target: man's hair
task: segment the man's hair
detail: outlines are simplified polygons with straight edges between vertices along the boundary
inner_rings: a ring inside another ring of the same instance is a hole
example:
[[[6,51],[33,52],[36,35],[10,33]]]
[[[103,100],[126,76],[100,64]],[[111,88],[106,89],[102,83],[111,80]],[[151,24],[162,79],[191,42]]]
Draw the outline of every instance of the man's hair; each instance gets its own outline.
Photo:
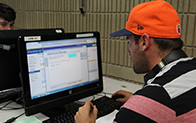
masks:
[[[153,38],[155,42],[158,46],[159,50],[163,52],[168,50],[181,49],[183,45],[183,41],[179,38],[175,39],[169,39],[157,38]],[[135,35],[134,33],[135,44],[138,44],[139,42],[139,40],[141,36],[139,35]]]
[[[16,14],[15,10],[11,7],[5,4],[1,3],[0,4],[0,18],[1,18],[9,22],[12,21],[14,21],[16,18]]]

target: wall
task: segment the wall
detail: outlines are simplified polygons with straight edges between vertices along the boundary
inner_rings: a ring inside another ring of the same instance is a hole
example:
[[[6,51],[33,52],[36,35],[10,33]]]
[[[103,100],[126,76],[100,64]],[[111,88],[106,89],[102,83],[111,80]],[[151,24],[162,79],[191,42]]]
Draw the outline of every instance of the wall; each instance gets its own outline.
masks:
[[[5,3],[11,6],[16,10],[17,14],[17,18],[15,23],[15,27],[19,29],[42,28],[64,28],[65,32],[92,31],[99,31],[101,35],[101,44],[103,72],[104,75],[118,79],[122,79],[139,83],[143,83],[143,75],[138,75],[133,72],[132,66],[132,62],[131,57],[127,55],[128,48],[128,44],[125,38],[126,37],[114,38],[109,37],[109,34],[124,27],[129,11],[136,5],[140,3],[151,1],[152,0],[83,0],[84,4],[83,8],[85,12],[83,16],[80,12],[81,0],[0,0],[0,2]],[[182,26],[182,38],[184,42],[183,50],[191,57],[196,57],[196,0],[167,0],[178,12],[181,20]]]

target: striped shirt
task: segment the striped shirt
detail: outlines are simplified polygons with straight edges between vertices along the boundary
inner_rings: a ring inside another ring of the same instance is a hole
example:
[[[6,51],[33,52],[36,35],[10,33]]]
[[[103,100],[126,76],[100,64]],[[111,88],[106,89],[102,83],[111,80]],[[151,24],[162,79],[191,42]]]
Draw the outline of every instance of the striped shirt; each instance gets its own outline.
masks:
[[[141,90],[139,90],[132,96],[129,99],[121,108],[117,114],[114,123],[131,123],[129,122],[138,123],[152,123],[156,122],[161,123],[186,123],[184,122],[191,123],[196,122],[196,65],[196,58],[182,58],[170,63],[163,68],[154,78],[147,80],[147,81]]]

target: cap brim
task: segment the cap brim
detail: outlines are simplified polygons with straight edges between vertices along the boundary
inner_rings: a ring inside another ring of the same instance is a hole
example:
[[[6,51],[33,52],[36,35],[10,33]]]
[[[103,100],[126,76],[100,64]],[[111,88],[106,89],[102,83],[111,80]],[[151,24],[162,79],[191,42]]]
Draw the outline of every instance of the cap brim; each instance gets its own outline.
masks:
[[[123,29],[122,29],[118,31],[111,33],[110,36],[113,37],[123,36],[132,35],[133,33],[129,31],[128,32],[125,28]]]

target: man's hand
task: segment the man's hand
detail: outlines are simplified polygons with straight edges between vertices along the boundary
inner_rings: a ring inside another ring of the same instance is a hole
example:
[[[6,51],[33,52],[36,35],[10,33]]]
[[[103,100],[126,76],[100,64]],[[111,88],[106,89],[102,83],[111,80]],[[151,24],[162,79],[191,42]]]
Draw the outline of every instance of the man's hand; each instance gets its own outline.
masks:
[[[80,107],[78,111],[74,117],[75,121],[75,123],[94,123],[96,122],[97,114],[98,110],[97,110],[96,106],[95,106],[89,101],[87,101],[84,106]]]
[[[125,98],[120,98],[116,99],[117,101],[125,103],[123,102],[125,102],[134,94],[132,93],[127,91],[121,90],[118,91],[111,95],[113,96],[117,94],[125,96],[123,97]]]

